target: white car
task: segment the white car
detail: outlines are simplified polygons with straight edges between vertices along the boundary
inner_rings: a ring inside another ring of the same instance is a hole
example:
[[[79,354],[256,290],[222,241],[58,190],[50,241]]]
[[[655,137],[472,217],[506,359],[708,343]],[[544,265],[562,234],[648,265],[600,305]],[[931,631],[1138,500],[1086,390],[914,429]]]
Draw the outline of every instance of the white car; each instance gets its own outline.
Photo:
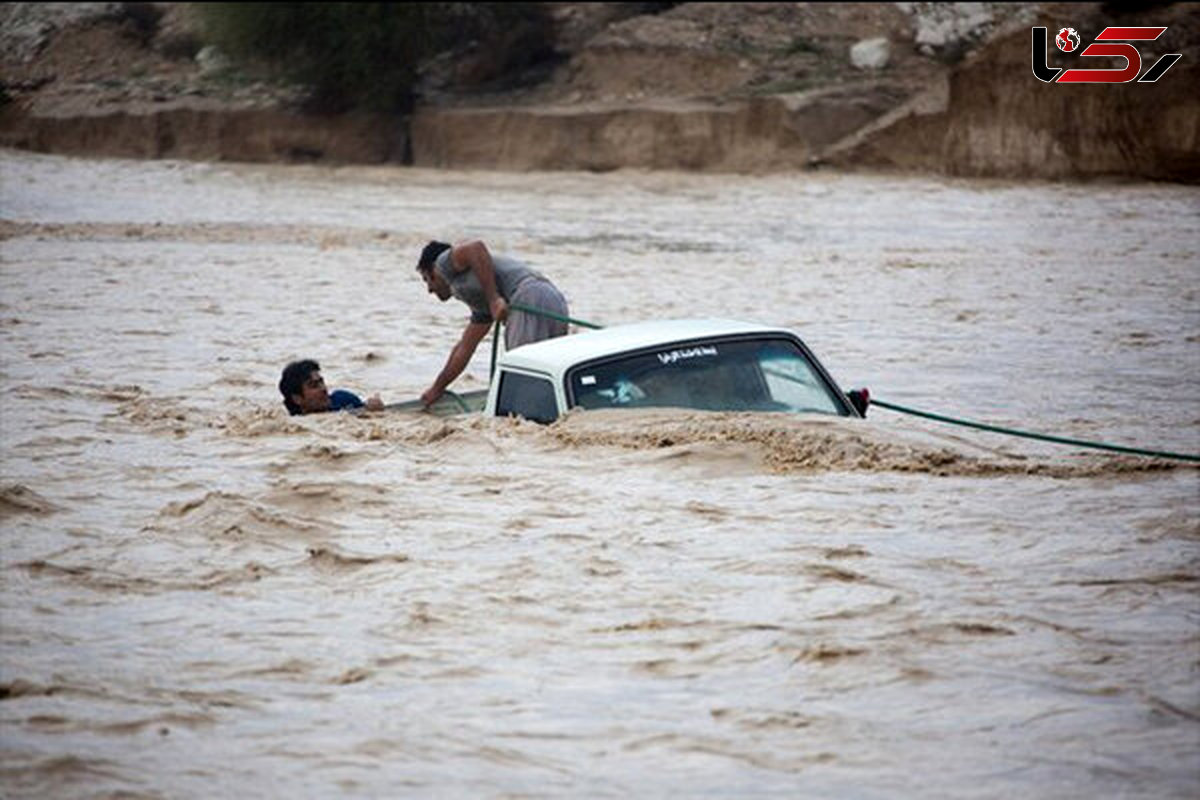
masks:
[[[542,423],[552,422],[569,409],[672,407],[704,410],[802,412],[854,417],[864,417],[867,405],[866,389],[845,394],[799,337],[787,330],[728,320],[698,319],[645,322],[584,332],[526,345],[503,354],[498,360],[490,389],[451,397],[458,410],[481,410],[490,417],[515,415]],[[443,399],[434,409],[456,410]]]

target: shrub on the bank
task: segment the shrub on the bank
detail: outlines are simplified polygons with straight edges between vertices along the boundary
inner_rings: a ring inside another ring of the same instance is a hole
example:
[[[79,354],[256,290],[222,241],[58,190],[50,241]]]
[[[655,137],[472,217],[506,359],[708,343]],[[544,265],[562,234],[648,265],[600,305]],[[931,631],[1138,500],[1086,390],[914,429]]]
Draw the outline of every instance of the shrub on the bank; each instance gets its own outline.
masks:
[[[198,5],[208,39],[232,58],[263,64],[285,78],[307,87],[315,107],[336,112],[358,107],[380,111],[409,110],[421,61],[445,50],[456,50],[468,61],[472,52],[486,51],[491,72],[524,65],[522,61],[539,54],[540,46],[530,46],[531,37],[548,44],[549,19],[542,5],[535,3],[218,3]],[[514,30],[533,33],[514,36]]]

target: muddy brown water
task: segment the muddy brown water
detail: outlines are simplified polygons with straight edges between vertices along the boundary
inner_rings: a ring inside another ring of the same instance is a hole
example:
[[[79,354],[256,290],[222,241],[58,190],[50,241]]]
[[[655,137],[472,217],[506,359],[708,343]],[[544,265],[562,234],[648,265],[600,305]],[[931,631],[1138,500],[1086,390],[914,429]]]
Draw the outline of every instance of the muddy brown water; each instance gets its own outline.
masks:
[[[577,317],[602,323],[715,315],[795,328],[845,388],[867,384],[882,399],[999,424],[1146,447],[1200,453],[1200,193],[1171,185],[1059,186],[815,174],[749,177],[649,173],[516,174],[80,160],[0,152],[0,531],[0,792],[13,797],[539,797],[1196,797],[1200,783],[1200,472],[1186,465],[1083,451],[954,429],[876,409],[866,421],[684,412],[576,414],[549,428],[511,420],[394,415],[287,418],[274,388],[284,362],[317,357],[331,385],[398,401],[414,398],[435,374],[464,320],[463,309],[427,296],[412,267],[424,239],[475,236],[530,261],[561,285]],[[459,388],[485,387],[488,361],[481,349]]]

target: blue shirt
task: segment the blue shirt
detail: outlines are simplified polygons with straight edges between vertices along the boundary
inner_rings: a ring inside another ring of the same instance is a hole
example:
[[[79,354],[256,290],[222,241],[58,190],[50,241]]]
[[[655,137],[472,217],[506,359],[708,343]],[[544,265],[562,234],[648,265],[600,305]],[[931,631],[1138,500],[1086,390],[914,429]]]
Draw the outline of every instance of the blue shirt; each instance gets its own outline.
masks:
[[[330,411],[339,411],[347,409],[353,409],[365,407],[363,401],[356,395],[348,391],[339,389],[333,391],[330,395]]]

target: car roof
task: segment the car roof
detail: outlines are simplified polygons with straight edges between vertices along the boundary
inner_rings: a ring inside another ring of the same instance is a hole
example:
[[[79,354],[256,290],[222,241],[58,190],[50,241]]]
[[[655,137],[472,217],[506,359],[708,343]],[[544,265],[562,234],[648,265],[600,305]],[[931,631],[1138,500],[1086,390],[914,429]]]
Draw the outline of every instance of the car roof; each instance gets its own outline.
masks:
[[[680,319],[643,322],[615,326],[560,337],[522,346],[506,353],[500,360],[500,366],[558,374],[578,363],[596,358],[657,346],[666,346],[695,339],[744,334],[777,334],[794,335],[790,331],[746,322],[718,319]]]

